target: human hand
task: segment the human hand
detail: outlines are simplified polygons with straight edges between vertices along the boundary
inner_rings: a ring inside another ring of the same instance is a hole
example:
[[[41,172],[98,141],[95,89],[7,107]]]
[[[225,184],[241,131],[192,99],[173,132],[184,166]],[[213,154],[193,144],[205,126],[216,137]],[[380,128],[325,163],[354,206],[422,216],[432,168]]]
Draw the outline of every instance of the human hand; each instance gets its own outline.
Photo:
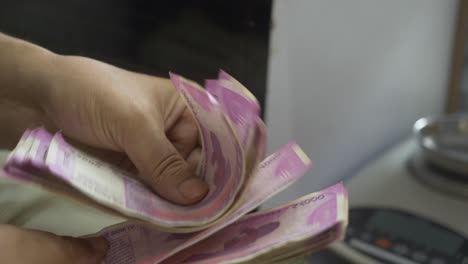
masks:
[[[108,244],[106,240],[102,238],[94,238],[84,239],[58,236],[51,233],[40,231],[24,229],[9,225],[0,225],[0,263],[31,264],[29,263],[46,264],[60,264],[64,263],[73,264],[98,264],[102,262],[108,248]]]
[[[170,80],[131,72],[94,60],[81,57],[55,56],[47,76],[47,95],[43,97],[45,101],[40,104],[45,118],[44,122],[55,129],[60,129],[67,136],[79,142],[93,147],[112,151],[97,154],[102,157],[118,159],[122,165],[122,152],[134,164],[139,173],[141,179],[163,197],[178,204],[191,204],[203,198],[208,190],[207,184],[195,176],[196,167],[200,158],[200,151],[198,129],[191,113],[180,95],[175,89]]]
[[[197,127],[184,102],[169,80],[126,71],[98,61],[81,57],[61,56],[29,43],[4,35],[0,33],[0,125],[3,130],[0,139],[0,147],[11,147],[26,128],[43,125],[54,130],[61,130],[65,135],[78,142],[95,148],[87,150],[107,161],[117,161],[120,165],[129,159],[139,173],[141,179],[162,197],[179,204],[190,204],[198,201],[206,195],[208,187],[204,182],[195,176],[195,168],[198,163],[200,152]]]

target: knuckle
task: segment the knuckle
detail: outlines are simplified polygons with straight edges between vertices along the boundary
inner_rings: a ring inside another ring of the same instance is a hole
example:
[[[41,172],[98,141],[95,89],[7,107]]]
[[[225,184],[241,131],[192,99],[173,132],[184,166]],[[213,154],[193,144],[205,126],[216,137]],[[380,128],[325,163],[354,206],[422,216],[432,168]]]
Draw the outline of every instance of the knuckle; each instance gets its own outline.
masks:
[[[125,110],[122,114],[123,115],[126,122],[129,122],[133,124],[143,124],[147,122],[151,115],[152,111],[151,107],[147,106],[143,103],[139,104],[131,103]]]
[[[158,188],[158,186],[163,186],[171,178],[175,177],[184,173],[186,168],[186,163],[180,157],[177,153],[170,153],[158,163],[153,167],[150,173],[150,183],[153,187]]]
[[[122,132],[118,141],[124,146],[135,143],[134,141],[139,139],[136,135],[139,130],[137,129],[142,129],[146,127],[150,124],[154,123],[154,112],[149,108],[141,106],[129,106],[122,112],[117,114],[123,118],[119,118],[118,126],[120,127]],[[126,142],[130,140],[132,142]]]

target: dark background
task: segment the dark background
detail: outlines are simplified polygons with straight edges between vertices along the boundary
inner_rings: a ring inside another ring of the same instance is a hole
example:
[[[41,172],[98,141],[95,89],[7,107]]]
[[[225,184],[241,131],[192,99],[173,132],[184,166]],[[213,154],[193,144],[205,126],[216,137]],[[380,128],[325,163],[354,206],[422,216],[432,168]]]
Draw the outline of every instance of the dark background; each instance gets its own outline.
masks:
[[[168,71],[177,73],[203,84],[204,79],[215,78],[219,69],[225,70],[245,85],[259,99],[263,110],[266,86],[266,76],[271,9],[272,1],[264,0],[225,1],[217,0],[182,1],[104,0],[0,0],[0,31],[32,42],[61,54],[86,56],[107,62],[126,69],[164,77],[168,77]]]

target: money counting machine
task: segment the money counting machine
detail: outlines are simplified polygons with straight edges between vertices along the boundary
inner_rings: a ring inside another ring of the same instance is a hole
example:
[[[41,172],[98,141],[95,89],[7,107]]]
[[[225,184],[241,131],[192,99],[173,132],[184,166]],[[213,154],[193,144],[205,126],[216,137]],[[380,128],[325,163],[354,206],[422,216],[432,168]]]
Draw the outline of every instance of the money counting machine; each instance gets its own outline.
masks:
[[[350,211],[349,224],[345,241],[335,244],[327,252],[315,254],[317,258],[324,254],[340,259],[337,263],[364,263],[413,264],[421,263],[430,264],[468,264],[468,116],[457,115],[436,119],[424,118],[417,121],[414,126],[414,136],[400,143],[349,180],[346,184],[349,191]],[[336,263],[331,258],[323,263]]]

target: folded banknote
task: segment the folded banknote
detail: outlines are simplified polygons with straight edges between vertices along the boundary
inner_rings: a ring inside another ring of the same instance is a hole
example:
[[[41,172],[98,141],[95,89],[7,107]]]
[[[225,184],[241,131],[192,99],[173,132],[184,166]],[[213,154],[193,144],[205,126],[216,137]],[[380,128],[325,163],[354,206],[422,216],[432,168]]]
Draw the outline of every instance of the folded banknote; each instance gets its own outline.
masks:
[[[3,168],[6,176],[30,184],[34,184],[71,197],[103,210],[126,217],[127,222],[108,227],[91,236],[104,236],[111,244],[104,263],[272,263],[318,250],[343,237],[348,217],[347,192],[341,183],[318,192],[314,192],[286,205],[253,214],[248,213],[302,177],[311,168],[311,161],[298,145],[292,141],[265,158],[266,128],[260,117],[260,106],[255,97],[239,82],[224,71],[220,71],[218,80],[206,80],[205,88],[176,74],[170,74],[171,80],[193,114],[200,132],[202,144],[202,157],[196,173],[209,185],[209,192],[205,198],[195,205],[185,206],[174,204],[160,197],[129,172],[99,159],[71,144],[60,132],[53,134],[42,128],[31,129],[25,132]]]

